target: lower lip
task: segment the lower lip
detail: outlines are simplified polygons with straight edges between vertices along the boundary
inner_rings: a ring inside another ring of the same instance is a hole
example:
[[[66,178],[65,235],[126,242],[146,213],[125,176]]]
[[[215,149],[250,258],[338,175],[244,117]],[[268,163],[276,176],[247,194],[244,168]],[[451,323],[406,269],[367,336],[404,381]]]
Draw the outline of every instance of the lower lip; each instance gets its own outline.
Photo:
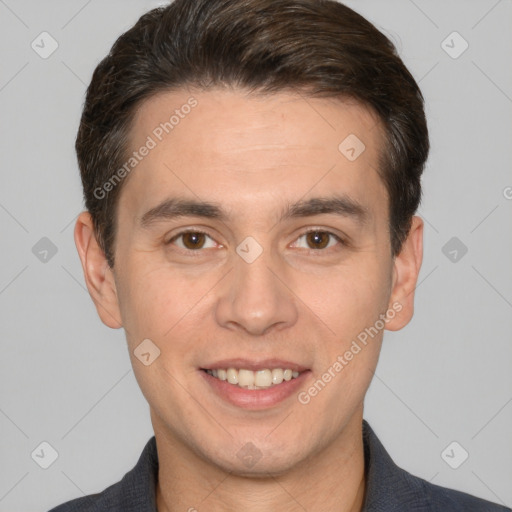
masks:
[[[245,409],[258,410],[269,408],[278,404],[296,393],[310,373],[309,370],[300,373],[299,376],[288,381],[284,381],[280,384],[262,389],[248,389],[242,388],[237,385],[233,385],[226,381],[223,381],[206,373],[206,371],[200,370],[203,377],[217,395],[231,404]]]

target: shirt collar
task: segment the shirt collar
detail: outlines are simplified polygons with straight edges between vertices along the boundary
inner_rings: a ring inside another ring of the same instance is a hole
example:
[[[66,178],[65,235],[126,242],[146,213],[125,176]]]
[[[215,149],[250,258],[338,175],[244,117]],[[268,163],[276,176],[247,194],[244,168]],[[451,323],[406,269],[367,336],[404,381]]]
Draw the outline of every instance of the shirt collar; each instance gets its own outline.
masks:
[[[425,491],[418,483],[419,480],[396,465],[366,420],[363,420],[363,440],[365,456],[366,491],[362,512],[388,512],[405,509],[404,505],[410,504],[410,509],[419,512],[427,509],[422,505]]]

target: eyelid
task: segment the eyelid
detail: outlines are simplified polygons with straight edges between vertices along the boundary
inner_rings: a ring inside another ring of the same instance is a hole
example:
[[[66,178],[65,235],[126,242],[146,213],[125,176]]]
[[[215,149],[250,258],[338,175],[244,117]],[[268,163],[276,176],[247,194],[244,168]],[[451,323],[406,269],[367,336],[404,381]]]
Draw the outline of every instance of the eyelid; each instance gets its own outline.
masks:
[[[312,227],[314,228],[309,228],[294,239],[294,243],[295,242],[304,236],[308,235],[310,233],[321,233],[326,234],[334,238],[338,241],[340,245],[344,246],[348,246],[348,242],[344,236],[335,233],[328,229],[324,228],[316,227]],[[310,252],[319,253],[325,253],[330,251],[327,249],[333,249],[332,248],[320,249],[303,249]]]
[[[185,228],[172,236],[168,241],[164,242],[166,246],[170,244],[174,241],[181,236],[187,234],[187,233],[202,234],[209,237],[211,239],[215,241],[213,236],[212,236],[206,231],[202,229],[198,228]],[[187,251],[194,252],[199,252],[199,249],[195,251],[191,250]],[[218,245],[222,247],[222,244],[218,244]]]
[[[333,232],[326,228],[316,227],[311,227],[302,232],[294,238],[294,243],[302,237],[306,236],[310,233],[324,233],[334,238],[343,246],[348,246],[349,243],[345,237]],[[193,233],[202,234],[208,237],[215,242],[221,248],[224,246],[215,241],[214,237],[204,230],[199,228],[195,228],[185,228],[174,235],[164,244],[169,245],[181,236],[188,233]],[[324,253],[329,252],[328,249],[303,249],[303,250],[316,253]],[[188,253],[200,253],[203,248],[197,249],[195,250],[178,247],[179,249]]]

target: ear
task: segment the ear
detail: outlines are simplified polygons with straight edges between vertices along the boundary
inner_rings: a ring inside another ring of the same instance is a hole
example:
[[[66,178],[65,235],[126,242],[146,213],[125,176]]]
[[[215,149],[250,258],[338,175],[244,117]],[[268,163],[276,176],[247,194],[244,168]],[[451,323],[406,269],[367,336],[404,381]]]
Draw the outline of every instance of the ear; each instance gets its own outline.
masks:
[[[393,276],[391,296],[389,301],[388,308],[394,310],[398,313],[386,322],[386,329],[392,331],[396,331],[401,329],[408,324],[412,317],[414,312],[414,297],[416,285],[422,262],[423,254],[423,220],[418,216],[413,216],[411,227],[407,238],[404,242],[400,253],[395,257],[393,269]],[[397,305],[400,304],[401,308]]]
[[[115,329],[122,327],[122,323],[114,278],[112,270],[108,264],[104,252],[97,243],[95,235],[91,216],[89,212],[85,211],[79,215],[75,225],[74,236],[76,246],[81,262],[87,287],[90,295],[96,307],[99,316],[103,323],[108,326]]]

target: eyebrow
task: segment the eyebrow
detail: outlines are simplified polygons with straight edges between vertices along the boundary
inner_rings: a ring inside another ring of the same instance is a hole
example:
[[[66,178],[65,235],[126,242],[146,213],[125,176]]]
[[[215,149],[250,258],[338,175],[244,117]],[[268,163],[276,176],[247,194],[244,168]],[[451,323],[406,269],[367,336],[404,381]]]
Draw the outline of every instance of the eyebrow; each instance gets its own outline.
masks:
[[[352,219],[361,225],[366,224],[370,217],[370,213],[366,207],[357,201],[345,195],[338,195],[326,197],[318,197],[299,201],[285,206],[280,215],[279,221],[295,218],[300,218],[324,214],[331,214]],[[140,224],[142,228],[148,228],[161,221],[190,216],[214,219],[224,222],[228,221],[231,216],[217,203],[172,197],[166,199],[145,213],[140,218]]]

